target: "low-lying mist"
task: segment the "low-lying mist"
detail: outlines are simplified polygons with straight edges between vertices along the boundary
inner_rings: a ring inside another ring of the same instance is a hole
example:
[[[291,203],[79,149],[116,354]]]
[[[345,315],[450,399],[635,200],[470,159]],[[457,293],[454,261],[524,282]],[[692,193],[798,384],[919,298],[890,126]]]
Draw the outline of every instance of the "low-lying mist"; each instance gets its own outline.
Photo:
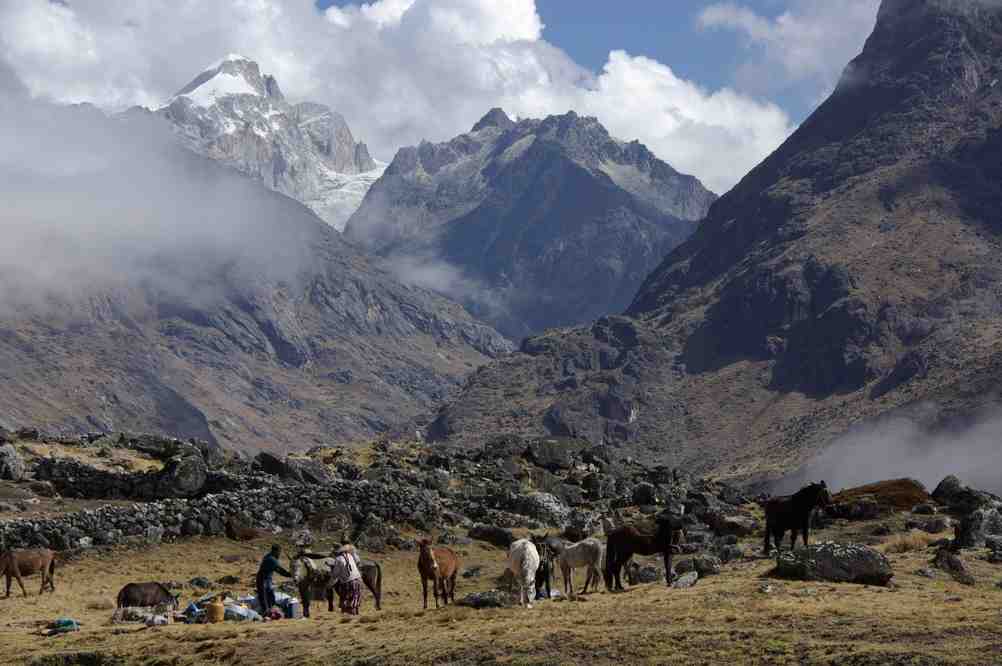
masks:
[[[218,273],[252,265],[254,275],[279,280],[293,277],[308,259],[305,237],[322,232],[322,225],[313,225],[309,214],[288,216],[290,202],[277,200],[274,194],[185,150],[161,119],[141,110],[111,117],[90,106],[64,106],[29,98],[12,73],[0,63],[0,227],[0,317],[19,311],[61,307],[106,290],[137,285],[182,297],[187,301],[214,298]]]
[[[909,416],[890,416],[857,427],[836,440],[820,455],[801,470],[777,483],[774,490],[779,493],[793,492],[808,481],[825,480],[832,489],[852,487],[887,479],[910,477],[922,482],[930,492],[947,475],[955,475],[965,483],[979,489],[1002,494],[1002,405],[982,411],[963,422],[931,429]]]

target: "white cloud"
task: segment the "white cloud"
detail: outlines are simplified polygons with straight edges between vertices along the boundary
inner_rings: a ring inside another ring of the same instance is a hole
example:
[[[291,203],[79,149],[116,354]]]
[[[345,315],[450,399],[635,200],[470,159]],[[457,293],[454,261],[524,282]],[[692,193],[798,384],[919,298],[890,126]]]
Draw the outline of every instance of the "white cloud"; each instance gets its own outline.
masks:
[[[736,77],[740,88],[760,94],[805,83],[811,103],[832,92],[845,65],[859,53],[874,24],[880,0],[786,0],[787,9],[774,18],[765,17],[742,5],[728,2],[713,4],[701,13],[699,20],[703,28],[731,30],[743,35],[752,54],[739,68]]]
[[[588,72],[543,38],[543,27],[533,0],[384,0],[317,11],[312,0],[235,0],[179,3],[174,0],[76,0],[67,6],[42,0],[3,0],[0,4],[0,58],[7,61],[35,95],[66,101],[88,100],[103,106],[158,105],[219,56],[233,51],[258,60],[264,71],[274,74],[288,97],[324,102],[343,113],[356,134],[382,159],[389,159],[398,147],[427,139],[441,141],[467,130],[491,106],[502,106],[512,114],[535,116],[572,110],[598,116],[614,135],[627,140],[638,138],[679,170],[697,175],[718,192],[727,189],[790,134],[791,124],[780,108],[728,89],[711,91],[677,77],[667,65],[614,50],[601,73]]]

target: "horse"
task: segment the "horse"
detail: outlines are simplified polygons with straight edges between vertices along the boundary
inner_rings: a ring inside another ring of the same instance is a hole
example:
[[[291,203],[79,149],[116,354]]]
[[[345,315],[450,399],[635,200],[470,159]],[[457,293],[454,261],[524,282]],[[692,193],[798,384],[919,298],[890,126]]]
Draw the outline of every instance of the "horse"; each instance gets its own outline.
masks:
[[[535,590],[536,574],[540,564],[540,556],[535,544],[529,539],[519,539],[511,544],[508,554],[508,569],[512,574],[520,589],[520,604],[524,603],[526,608],[531,609]]]
[[[291,569],[294,581],[297,585],[302,603],[304,617],[310,617],[310,603],[314,599],[327,599],[329,612],[334,612],[335,579],[331,573],[328,561],[332,559],[328,556],[305,552],[299,554],[293,559]],[[378,562],[370,560],[362,560],[359,567],[363,582],[373,595],[376,610],[381,610],[382,574],[381,566]]]
[[[225,532],[227,537],[232,540],[239,541],[251,541],[271,536],[273,536],[272,532],[264,529],[244,526],[237,524],[232,520],[228,520],[225,525]]]
[[[663,514],[656,519],[657,530],[653,535],[642,532],[632,525],[618,528],[607,534],[606,561],[604,573],[606,590],[623,590],[621,579],[621,570],[635,554],[644,555],[663,554],[666,582],[670,587],[672,567],[671,560],[674,535],[681,532],[683,525],[680,517],[668,514]]]
[[[791,530],[791,549],[795,548],[798,530],[802,533],[804,546],[808,546],[810,521],[813,509],[831,504],[832,500],[825,481],[806,486],[792,495],[773,498],[762,503],[766,517],[764,544],[764,555],[769,556],[771,549],[770,537],[775,539],[777,551],[781,549],[781,543],[786,531]]]
[[[158,582],[146,582],[144,583],[127,583],[119,592],[116,599],[117,608],[132,607],[150,607],[165,605],[169,608],[176,609],[179,604],[179,595],[174,595],[162,584]]]
[[[54,593],[55,552],[48,549],[26,549],[24,550],[8,550],[0,555],[0,573],[6,577],[6,598],[10,598],[11,580],[15,578],[24,596],[28,596],[21,576],[29,576],[40,572],[42,581],[39,596],[43,593],[48,585],[50,592]]]
[[[449,548],[443,547],[433,547],[430,539],[421,539],[418,543],[420,550],[417,566],[421,580],[423,591],[423,607],[427,610],[427,584],[430,579],[433,584],[433,593],[436,609],[439,607],[438,598],[441,593],[443,605],[448,605],[450,597],[455,604],[455,589],[456,579],[460,565],[460,560],[457,554]]]
[[[587,576],[581,594],[585,594],[593,580],[596,591],[600,576],[599,565],[602,559],[602,546],[600,540],[593,538],[588,538],[566,548],[556,560],[561,569],[564,585],[564,593],[569,595],[572,600],[575,596],[573,584],[573,569],[577,567],[587,567]]]

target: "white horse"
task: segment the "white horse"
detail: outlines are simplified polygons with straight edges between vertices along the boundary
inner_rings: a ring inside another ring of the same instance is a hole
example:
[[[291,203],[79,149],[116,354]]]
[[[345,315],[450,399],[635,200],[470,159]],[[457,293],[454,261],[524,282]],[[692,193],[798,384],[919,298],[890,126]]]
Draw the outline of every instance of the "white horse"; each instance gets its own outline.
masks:
[[[573,569],[577,567],[587,567],[587,580],[581,593],[586,593],[589,585],[594,581],[596,586],[600,576],[599,566],[603,557],[603,548],[601,542],[594,538],[589,538],[569,546],[558,556],[557,561],[563,575],[564,591],[571,599],[575,598],[573,583]]]
[[[532,601],[536,593],[535,585],[536,573],[540,563],[540,557],[536,546],[528,539],[519,539],[512,543],[508,555],[508,569],[512,574],[515,581],[520,585],[520,604],[524,604],[527,608],[532,609]]]

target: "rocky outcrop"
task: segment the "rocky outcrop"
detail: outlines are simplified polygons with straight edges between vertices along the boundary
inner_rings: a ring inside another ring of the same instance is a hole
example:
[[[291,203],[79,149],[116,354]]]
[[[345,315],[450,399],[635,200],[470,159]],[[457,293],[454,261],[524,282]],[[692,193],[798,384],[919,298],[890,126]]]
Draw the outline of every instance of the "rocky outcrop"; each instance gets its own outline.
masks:
[[[1002,322],[996,303],[1002,283],[994,208],[1002,195],[996,157],[1002,144],[1002,86],[996,85],[1002,57],[994,46],[1002,36],[1002,6],[995,2],[895,2],[887,2],[861,55],[850,64],[836,90],[786,142],[713,205],[692,236],[672,252],[644,281],[624,316],[527,339],[519,353],[477,373],[445,411],[456,441],[503,431],[531,435],[560,432],[619,447],[635,455],[697,470],[774,476],[804,465],[840,434],[862,421],[878,424],[880,417],[907,419],[929,432],[952,432],[995,407],[1002,352],[998,337],[971,334],[996,329]],[[612,327],[629,333],[610,337]]]
[[[625,143],[612,138],[596,119],[574,114],[512,121],[501,109],[493,109],[467,133],[441,144],[426,143],[401,149],[348,223],[347,236],[386,255],[391,263],[452,267],[475,285],[465,293],[467,306],[512,338],[555,326],[573,324],[625,308],[640,283],[668,251],[688,236],[715,197],[696,178],[678,173],[637,142]]]
[[[157,113],[171,122],[177,133],[198,153],[234,168],[258,180],[268,187],[300,201],[340,232],[367,192],[382,172],[382,167],[371,158],[364,143],[356,142],[344,118],[324,105],[308,102],[292,105],[286,101],[274,77],[261,74],[258,64],[240,56],[232,55],[208,68],[183,88]]]

